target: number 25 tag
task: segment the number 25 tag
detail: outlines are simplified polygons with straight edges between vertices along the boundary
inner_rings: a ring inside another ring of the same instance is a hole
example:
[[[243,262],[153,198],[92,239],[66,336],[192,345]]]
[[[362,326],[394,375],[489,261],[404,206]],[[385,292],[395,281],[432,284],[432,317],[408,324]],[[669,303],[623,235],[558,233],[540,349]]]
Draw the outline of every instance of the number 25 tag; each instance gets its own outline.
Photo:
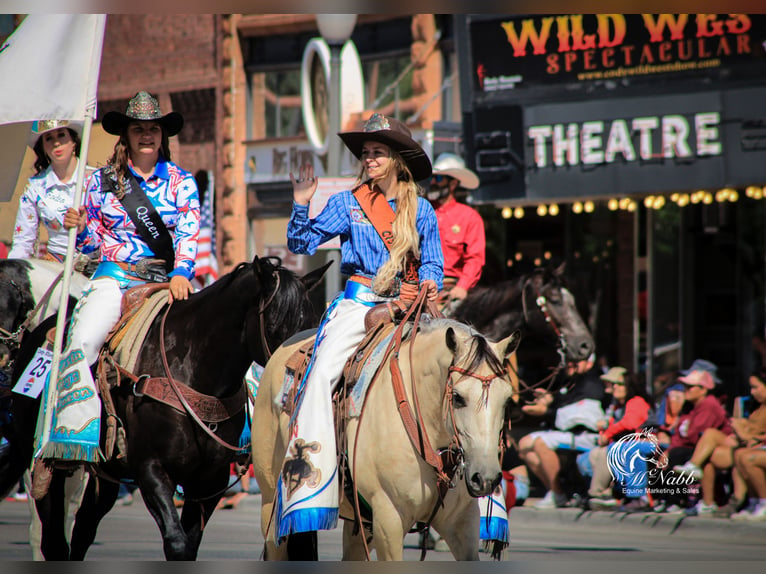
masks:
[[[53,355],[53,351],[43,348],[38,348],[37,352],[24,371],[17,383],[11,391],[32,398],[38,398],[50,373]]]

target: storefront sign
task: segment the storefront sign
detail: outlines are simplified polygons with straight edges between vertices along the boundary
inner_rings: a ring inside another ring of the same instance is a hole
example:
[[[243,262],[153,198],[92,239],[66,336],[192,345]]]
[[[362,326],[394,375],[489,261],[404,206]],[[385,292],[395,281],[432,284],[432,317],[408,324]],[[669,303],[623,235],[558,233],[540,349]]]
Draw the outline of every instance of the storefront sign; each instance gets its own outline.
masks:
[[[766,87],[637,98],[622,98],[529,106],[524,109],[525,143],[523,153],[526,200],[536,200],[624,195],[759,185],[766,183],[766,146],[758,146],[758,136],[766,135],[766,114],[762,105],[766,98]]]
[[[700,112],[688,117],[680,114],[642,117],[627,119],[620,118],[609,121],[602,120],[548,125],[529,126],[527,133],[534,149],[534,165],[538,168],[545,168],[551,164],[557,166],[594,165],[656,159],[684,159],[704,156],[721,155],[722,149],[719,127],[721,115],[717,112]]]
[[[578,84],[611,81],[615,89],[638,82],[676,80],[695,76],[719,74],[726,80],[763,75],[766,70],[766,15],[746,14],[574,14],[570,15],[538,15],[531,17],[507,16],[472,22],[470,31],[473,59],[474,89],[477,93],[574,83]]]

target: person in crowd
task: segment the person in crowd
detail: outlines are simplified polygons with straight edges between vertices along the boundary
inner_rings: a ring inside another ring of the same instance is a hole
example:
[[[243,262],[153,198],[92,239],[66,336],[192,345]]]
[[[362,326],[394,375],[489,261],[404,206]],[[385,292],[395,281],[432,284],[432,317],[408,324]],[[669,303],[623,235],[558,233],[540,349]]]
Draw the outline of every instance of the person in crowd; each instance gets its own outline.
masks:
[[[591,498],[589,506],[593,509],[615,507],[619,503],[612,497],[612,477],[607,462],[607,450],[617,440],[640,429],[647,420],[651,409],[650,402],[643,383],[640,378],[623,367],[616,366],[600,377],[604,384],[606,393],[613,397],[606,411],[606,418],[597,423],[599,433],[598,446],[590,450],[588,455],[592,472],[592,476],[588,493]]]
[[[34,174],[28,181],[19,203],[11,248],[7,258],[28,259],[38,255],[35,249],[40,223],[44,224],[48,237],[45,258],[62,262],[67,254],[68,233],[64,226],[64,214],[73,204],[75,192],[81,142],[82,123],[64,120],[41,120],[33,123],[28,142],[35,154]],[[93,170],[86,168],[86,176]]]
[[[485,263],[485,234],[483,221],[477,210],[456,200],[456,191],[460,188],[475,190],[479,185],[479,178],[475,173],[466,167],[463,158],[451,153],[442,153],[437,158],[434,164],[427,197],[433,206],[436,213],[444,258],[444,293],[448,305],[458,302],[465,298],[468,291],[478,283]]]
[[[308,530],[333,528],[337,522],[337,479],[331,399],[331,391],[340,378],[344,364],[365,334],[364,317],[371,306],[395,298],[413,301],[420,290],[425,290],[429,301],[435,302],[443,281],[443,261],[436,214],[416,183],[431,176],[432,166],[427,155],[402,121],[375,113],[364,124],[361,130],[340,133],[341,140],[362,165],[355,189],[334,194],[315,219],[308,218],[309,202],[318,188],[312,165],[301,165],[297,178],[290,174],[293,187],[293,207],[287,230],[287,247],[296,254],[313,254],[322,243],[339,235],[341,243],[341,272],[349,277],[344,290],[329,305],[320,323],[311,363],[300,386],[295,426],[301,430],[300,439],[293,437],[290,447],[298,440],[322,445],[315,463],[320,466],[323,484],[313,489],[302,487],[290,494],[291,515],[277,518],[287,524],[302,524]]]
[[[740,473],[735,468],[732,473],[733,489],[732,498],[726,506],[719,509],[715,503],[715,479],[717,470],[730,469],[734,467],[734,453],[737,448],[753,446],[760,441],[756,438],[766,432],[766,370],[762,369],[748,377],[751,395],[759,405],[747,418],[730,418],[732,432],[727,434],[716,428],[709,428],[704,431],[696,445],[689,461],[682,465],[675,466],[673,470],[678,473],[684,473],[701,482],[702,499],[696,504],[694,515],[732,515],[744,502],[747,486]]]
[[[736,450],[734,455],[737,472],[743,477],[748,489],[749,498],[747,506],[738,512],[731,515],[731,519],[737,521],[766,521],[766,432],[753,438],[759,442],[753,446],[745,447]]]
[[[597,422],[605,418],[602,402],[605,398],[604,387],[599,378],[600,370],[594,366],[595,356],[587,360],[566,366],[566,375],[568,379],[563,387],[555,393],[538,389],[534,403],[521,407],[526,414],[554,419],[555,430],[536,431],[522,437],[519,442],[519,454],[526,465],[542,482],[547,491],[543,499],[534,504],[536,508],[552,508],[566,506],[568,498],[558,481],[561,464],[555,449],[563,448],[587,452],[597,445],[598,437]]]
[[[670,440],[670,447],[666,454],[668,468],[672,469],[688,461],[691,457],[697,444],[705,430],[713,427],[726,435],[731,434],[732,429],[723,406],[711,392],[715,386],[713,376],[708,370],[695,370],[677,379],[685,386],[685,409],[679,417]],[[687,497],[676,489],[661,489],[660,501],[654,509],[658,512],[682,512],[681,505],[687,503]]]
[[[119,319],[123,292],[130,287],[151,282],[169,282],[169,302],[187,299],[192,290],[200,215],[196,182],[191,174],[171,161],[168,138],[179,133],[183,126],[183,118],[177,111],[162,115],[157,98],[142,90],[130,99],[125,113],[110,111],[102,118],[105,132],[119,137],[107,166],[94,173],[87,187],[83,206],[77,211],[71,208],[66,213],[64,227],[77,227],[77,245],[86,253],[100,250],[100,263],[75,309],[64,351],[59,381],[76,380],[85,388],[93,388],[89,366],[95,362],[109,332]],[[99,460],[97,429],[100,404],[94,389],[91,398],[78,402],[76,409],[66,408],[78,416],[67,415],[73,428],[61,436],[50,437],[51,457],[95,462]],[[96,422],[76,431],[83,420]],[[80,374],[69,379],[75,371]]]

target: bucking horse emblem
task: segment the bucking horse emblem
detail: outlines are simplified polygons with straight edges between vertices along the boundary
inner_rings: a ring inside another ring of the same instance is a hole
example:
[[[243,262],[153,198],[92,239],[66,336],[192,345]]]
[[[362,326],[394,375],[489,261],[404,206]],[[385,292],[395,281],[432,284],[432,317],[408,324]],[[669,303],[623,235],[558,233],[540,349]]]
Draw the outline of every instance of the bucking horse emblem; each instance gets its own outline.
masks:
[[[319,453],[322,447],[320,443],[315,441],[307,444],[304,440],[299,438],[295,440],[293,444],[290,448],[291,458],[284,463],[282,473],[282,479],[286,489],[286,499],[289,500],[293,493],[305,484],[310,488],[314,488],[320,484],[321,480],[321,470],[314,467],[309,458],[311,453]]]

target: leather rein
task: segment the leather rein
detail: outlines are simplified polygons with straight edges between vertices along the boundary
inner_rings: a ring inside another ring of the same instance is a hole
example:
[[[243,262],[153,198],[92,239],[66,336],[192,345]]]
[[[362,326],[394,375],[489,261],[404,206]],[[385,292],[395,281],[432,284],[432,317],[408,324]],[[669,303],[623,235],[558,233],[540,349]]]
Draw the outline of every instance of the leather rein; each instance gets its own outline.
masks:
[[[227,420],[244,408],[248,408],[248,392],[243,384],[239,391],[234,395],[224,399],[199,393],[183,382],[175,379],[172,375],[167,358],[165,342],[165,324],[171,305],[168,305],[162,317],[160,327],[160,353],[166,377],[151,377],[144,375],[138,377],[116,365],[119,372],[129,377],[133,382],[134,396],[140,396],[144,394],[184,412],[209,436],[224,448],[237,452],[247,449],[249,452],[251,444],[242,446],[230,444],[216,435],[217,423]],[[274,270],[276,285],[266,300],[259,303],[259,311],[260,333],[264,351],[267,359],[271,356],[265,333],[265,312],[273,300],[281,284],[278,270]],[[194,407],[189,402],[187,397],[196,397],[217,407],[218,418],[207,424],[202,420]],[[160,399],[164,386],[169,386],[173,392],[176,400]],[[143,393],[137,390],[140,384],[144,390]],[[227,414],[221,413],[222,409]]]

